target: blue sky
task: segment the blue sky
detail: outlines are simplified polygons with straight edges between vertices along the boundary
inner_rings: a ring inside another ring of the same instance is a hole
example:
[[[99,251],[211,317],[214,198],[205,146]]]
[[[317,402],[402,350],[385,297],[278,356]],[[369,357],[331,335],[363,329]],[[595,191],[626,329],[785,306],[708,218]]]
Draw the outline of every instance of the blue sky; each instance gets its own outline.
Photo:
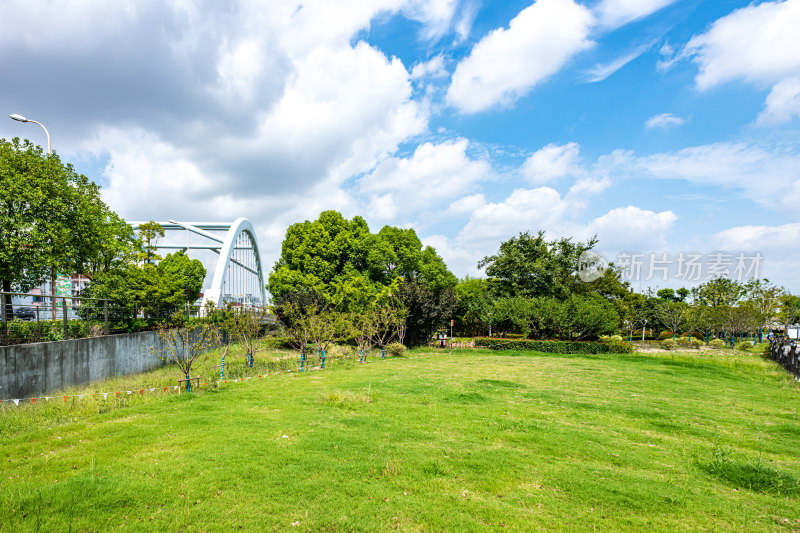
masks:
[[[612,261],[621,253],[667,255],[673,268],[668,275],[635,280],[634,287],[691,286],[702,280],[681,278],[676,270],[679,254],[697,253],[708,263],[714,251],[730,254],[732,272],[737,254],[761,255],[759,274],[799,292],[796,244],[800,239],[800,127],[800,0],[770,2],[653,0],[539,1],[415,0],[233,2],[224,6],[198,0],[105,2],[99,0],[46,2],[11,0],[0,5],[0,97],[8,114],[19,113],[46,123],[61,156],[104,187],[104,199],[127,219],[231,220],[244,215],[256,225],[266,266],[274,264],[286,226],[330,209],[365,217],[375,231],[385,224],[414,227],[425,242],[434,246],[457,275],[480,275],[475,263],[518,232],[544,230],[552,237],[599,238],[598,249]],[[0,122],[0,137],[25,136],[42,143],[40,130],[8,120]]]

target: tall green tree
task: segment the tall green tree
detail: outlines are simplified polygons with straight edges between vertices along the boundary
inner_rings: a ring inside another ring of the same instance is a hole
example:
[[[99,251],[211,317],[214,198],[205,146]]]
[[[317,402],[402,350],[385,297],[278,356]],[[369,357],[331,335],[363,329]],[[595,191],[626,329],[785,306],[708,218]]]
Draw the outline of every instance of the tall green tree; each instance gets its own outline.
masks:
[[[759,343],[762,339],[762,331],[777,319],[780,307],[781,298],[785,293],[784,289],[775,285],[770,283],[768,279],[754,279],[747,282],[744,286],[744,292],[746,300],[753,306],[753,319],[756,324],[754,327],[759,337]]]
[[[99,187],[85,176],[77,173],[71,165],[62,163],[57,154],[48,155],[30,141],[0,139],[0,280],[5,291],[13,289],[28,290],[47,276],[55,286],[56,273],[61,272],[90,274],[110,257],[119,255],[119,248],[129,244],[130,233],[121,227],[125,224],[100,200]]]
[[[718,277],[710,280],[692,289],[693,298],[695,302],[713,307],[721,305],[728,306],[734,306],[741,298],[745,291],[744,286],[740,283],[727,277]]]
[[[457,280],[433,248],[423,246],[414,230],[386,226],[376,233],[371,233],[365,221],[358,216],[349,221],[336,211],[325,211],[315,220],[292,224],[287,230],[280,257],[269,277],[268,289],[276,302],[281,301],[284,295],[300,292],[319,294],[331,308],[341,312],[364,312],[375,302],[396,294],[403,280],[418,279],[435,292],[454,286]]]
[[[574,292],[580,292],[585,289],[579,288],[582,282],[578,276],[579,260],[582,253],[592,249],[597,241],[595,237],[584,243],[577,243],[568,238],[551,241],[547,240],[543,231],[539,231],[535,236],[526,231],[502,243],[497,254],[485,257],[477,263],[479,268],[484,268],[493,292],[498,296],[549,296],[565,298]]]

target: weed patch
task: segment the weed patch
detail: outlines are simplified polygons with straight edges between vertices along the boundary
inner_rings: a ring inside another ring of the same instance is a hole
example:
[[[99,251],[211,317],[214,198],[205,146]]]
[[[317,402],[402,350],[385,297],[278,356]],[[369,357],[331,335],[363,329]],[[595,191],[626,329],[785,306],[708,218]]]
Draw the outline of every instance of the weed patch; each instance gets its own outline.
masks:
[[[698,466],[704,471],[711,474],[737,488],[746,489],[758,492],[767,492],[776,494],[793,495],[800,494],[800,478],[789,473],[778,469],[760,459],[742,460],[735,457],[727,449],[720,447],[714,447],[710,461],[698,461]]]
[[[370,388],[360,392],[355,392],[347,390],[334,390],[323,394],[320,401],[323,403],[332,405],[343,408],[352,407],[362,404],[373,403],[377,396],[376,392]]]

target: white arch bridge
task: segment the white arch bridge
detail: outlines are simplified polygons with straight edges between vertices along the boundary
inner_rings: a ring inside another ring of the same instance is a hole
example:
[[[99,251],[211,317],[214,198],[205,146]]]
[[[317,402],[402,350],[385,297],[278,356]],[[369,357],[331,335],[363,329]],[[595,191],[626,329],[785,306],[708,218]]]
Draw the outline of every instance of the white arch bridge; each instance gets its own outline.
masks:
[[[264,274],[255,231],[250,221],[245,218],[239,218],[231,223],[195,222],[180,222],[172,220],[165,222],[157,222],[165,229],[165,236],[171,236],[177,231],[186,232],[186,243],[158,243],[157,248],[161,250],[184,250],[188,255],[190,250],[206,250],[218,254],[210,288],[205,289],[201,305],[205,306],[207,302],[213,302],[219,309],[230,303],[235,306],[252,307],[263,307],[267,303]],[[192,234],[203,238],[190,238]]]

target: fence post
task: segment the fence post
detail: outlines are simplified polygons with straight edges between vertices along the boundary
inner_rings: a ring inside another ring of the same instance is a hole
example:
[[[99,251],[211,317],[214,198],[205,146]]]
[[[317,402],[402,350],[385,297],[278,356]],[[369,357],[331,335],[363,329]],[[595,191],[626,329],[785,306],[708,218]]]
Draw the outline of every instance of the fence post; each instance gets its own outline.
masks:
[[[103,302],[104,312],[104,321],[105,335],[109,335],[110,333],[109,325],[108,312],[108,300],[104,300]]]
[[[3,327],[2,334],[2,338],[0,338],[0,345],[5,344],[8,339],[8,321],[6,305],[6,294],[0,294],[0,318],[2,318],[2,323]]]
[[[62,304],[63,320],[64,336],[64,340],[68,340],[69,336],[68,318],[67,313],[67,306],[66,297],[62,297]]]

